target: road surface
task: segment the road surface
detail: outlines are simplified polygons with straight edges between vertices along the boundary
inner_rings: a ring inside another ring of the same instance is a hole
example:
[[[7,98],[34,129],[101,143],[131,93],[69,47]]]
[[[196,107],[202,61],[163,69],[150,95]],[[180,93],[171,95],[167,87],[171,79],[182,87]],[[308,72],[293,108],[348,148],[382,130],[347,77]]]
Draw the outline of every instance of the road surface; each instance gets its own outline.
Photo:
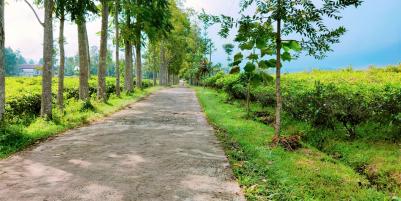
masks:
[[[240,201],[245,200],[237,183],[232,175],[228,162],[211,126],[207,122],[193,90],[186,88],[169,88],[157,92],[143,100],[133,104],[127,108],[91,125],[71,130],[28,151],[22,152],[8,159],[0,160],[0,200],[23,201],[89,200],[100,201],[128,200],[133,201],[168,201],[173,200],[192,201],[211,201],[215,200],[234,201]]]

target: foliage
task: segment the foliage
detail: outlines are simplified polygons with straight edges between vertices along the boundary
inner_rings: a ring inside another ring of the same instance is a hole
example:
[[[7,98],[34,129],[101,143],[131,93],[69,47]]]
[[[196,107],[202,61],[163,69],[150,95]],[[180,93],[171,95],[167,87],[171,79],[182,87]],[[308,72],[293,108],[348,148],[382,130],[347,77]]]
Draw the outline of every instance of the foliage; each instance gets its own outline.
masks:
[[[20,72],[19,65],[24,64],[26,64],[26,60],[21,54],[19,51],[15,51],[10,48],[6,48],[4,49],[5,71],[6,75],[11,76],[19,75]]]
[[[33,78],[6,78],[6,95],[7,93],[5,119],[10,123],[19,123],[28,124],[32,122],[35,118],[39,116],[40,112],[41,94],[40,96],[41,88],[41,78],[37,77]],[[79,82],[77,78],[70,78],[65,78],[65,87],[64,96],[67,101],[75,101],[79,99],[79,92],[78,88]],[[106,78],[106,95],[109,97],[115,94],[115,82],[114,78]],[[91,97],[95,97],[97,92],[97,80],[94,76],[89,82],[89,92]],[[53,101],[55,101],[57,89],[57,79],[53,79]],[[143,80],[143,87],[148,88],[153,86],[153,82],[150,80]]]
[[[283,82],[285,86],[283,89],[284,111],[293,118],[307,123],[316,128],[335,130],[338,127],[343,127],[350,139],[354,139],[358,136],[357,129],[366,122],[378,122],[383,125],[394,129],[390,129],[394,139],[401,139],[398,131],[401,127],[401,107],[398,105],[401,100],[401,89],[396,82],[401,81],[401,76],[397,73],[393,73],[383,70],[374,72],[368,71],[364,72],[360,71],[347,71],[329,72],[315,71],[311,73],[304,73],[288,74],[283,77]],[[230,75],[224,75],[221,73],[209,78],[204,81],[209,87],[213,87],[225,91],[230,97],[238,99],[245,99],[246,95],[247,77],[246,73]],[[271,84],[263,84],[265,85],[254,87],[250,92],[250,99],[258,102],[265,106],[273,106],[275,103],[275,87]],[[391,77],[394,79],[387,79]]]

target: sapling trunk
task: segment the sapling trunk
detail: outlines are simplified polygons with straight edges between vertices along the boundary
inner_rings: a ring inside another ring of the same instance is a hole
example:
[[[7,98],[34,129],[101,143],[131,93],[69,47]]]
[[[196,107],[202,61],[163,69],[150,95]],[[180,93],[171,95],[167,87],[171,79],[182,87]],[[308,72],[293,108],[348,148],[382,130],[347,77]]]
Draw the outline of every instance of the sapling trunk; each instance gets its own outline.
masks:
[[[281,124],[281,110],[282,106],[281,87],[281,42],[282,44],[281,37],[281,19],[277,19],[277,23],[276,44],[276,104],[275,125],[275,137],[279,137],[280,136]]]
[[[250,116],[250,83],[251,79],[250,81],[251,77],[248,81],[247,86],[247,96],[246,100],[247,108],[247,118],[251,117]]]

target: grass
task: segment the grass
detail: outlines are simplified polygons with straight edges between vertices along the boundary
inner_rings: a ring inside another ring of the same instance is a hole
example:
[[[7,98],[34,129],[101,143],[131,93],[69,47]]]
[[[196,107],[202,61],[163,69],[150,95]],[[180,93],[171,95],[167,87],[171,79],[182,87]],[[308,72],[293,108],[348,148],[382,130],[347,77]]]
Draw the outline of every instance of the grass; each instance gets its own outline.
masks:
[[[124,94],[119,98],[114,95],[111,95],[107,103],[99,102],[95,100],[91,100],[92,109],[85,107],[85,102],[72,99],[66,100],[65,111],[62,113],[55,109],[53,113],[53,118],[51,121],[47,121],[42,118],[35,118],[29,125],[19,124],[5,124],[0,127],[0,158],[4,158],[24,149],[38,141],[43,140],[69,129],[80,126],[108,115],[123,108],[129,104],[134,102],[159,89],[157,86],[142,90],[137,90],[131,95]]]
[[[292,152],[286,151],[280,147],[274,147],[270,146],[270,142],[273,136],[273,128],[269,126],[253,120],[244,118],[247,112],[239,102],[227,103],[227,98],[225,94],[211,89],[200,88],[196,88],[197,94],[203,108],[209,120],[218,130],[218,136],[224,145],[229,159],[234,172],[244,190],[247,200],[391,200],[390,195],[375,188],[364,175],[359,174],[351,167],[341,160],[337,160],[329,155],[305,144],[303,148]]]

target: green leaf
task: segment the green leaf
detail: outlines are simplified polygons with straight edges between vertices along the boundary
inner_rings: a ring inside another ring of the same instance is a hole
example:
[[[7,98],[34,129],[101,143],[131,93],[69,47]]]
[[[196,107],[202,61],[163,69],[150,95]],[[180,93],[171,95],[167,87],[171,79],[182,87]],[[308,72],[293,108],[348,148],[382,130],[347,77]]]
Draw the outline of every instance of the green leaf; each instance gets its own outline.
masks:
[[[254,71],[256,68],[256,66],[252,63],[248,62],[244,68],[245,71],[249,73]]]
[[[243,43],[239,45],[239,48],[242,50],[250,50],[254,47],[254,43],[252,42],[246,42],[248,43]]]
[[[247,58],[250,60],[256,60],[260,57],[256,54],[250,54]]]
[[[291,57],[290,53],[286,52],[284,52],[281,56],[283,61],[291,61],[292,58]]]
[[[242,61],[243,60],[238,60],[236,61],[235,61],[231,64],[234,66],[239,65]]]
[[[263,69],[274,68],[276,65],[276,61],[275,59],[271,59],[269,60],[263,60],[259,61],[258,65],[259,67],[259,68]]]
[[[243,57],[244,57],[241,52],[238,53],[234,55],[234,60],[233,65],[236,66],[234,65],[239,65],[242,61]]]
[[[265,48],[267,45],[267,43],[264,37],[258,37],[256,40],[256,48],[261,49]]]
[[[291,42],[290,40],[289,46],[292,50],[297,51],[298,51],[298,52],[302,50],[302,47],[301,46],[297,41],[293,40]]]
[[[261,71],[260,70],[259,75],[261,78],[263,82],[271,82],[273,79],[273,77],[269,74],[263,71]]]
[[[302,48],[300,44],[296,41],[294,40],[290,40],[292,41],[283,41],[282,46],[283,50],[286,52],[292,51],[290,50],[296,51],[298,52],[302,50]]]
[[[268,47],[261,49],[261,55],[262,57],[266,55],[273,55],[274,51],[274,50]]]
[[[258,64],[259,68],[266,69],[268,68],[267,61],[263,60],[261,61],[259,61]]]
[[[269,67],[273,68],[276,67],[276,59],[271,59],[267,61],[266,60],[266,65]]]

